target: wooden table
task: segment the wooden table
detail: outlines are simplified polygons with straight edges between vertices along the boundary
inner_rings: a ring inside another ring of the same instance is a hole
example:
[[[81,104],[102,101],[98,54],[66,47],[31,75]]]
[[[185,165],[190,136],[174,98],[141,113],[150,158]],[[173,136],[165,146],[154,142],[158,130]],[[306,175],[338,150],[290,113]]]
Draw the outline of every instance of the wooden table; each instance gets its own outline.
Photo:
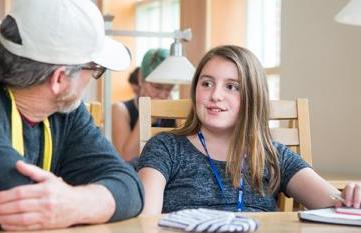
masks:
[[[320,224],[301,222],[298,219],[296,212],[274,212],[272,213],[248,213],[244,215],[252,217],[260,222],[260,228],[255,232],[260,233],[361,233],[361,227],[345,226],[340,225]],[[70,228],[62,230],[48,231],[46,232],[57,233],[178,233],[182,231],[175,231],[158,227],[157,223],[160,216],[153,216],[151,217],[139,217],[128,220],[122,222],[92,226],[83,226]]]

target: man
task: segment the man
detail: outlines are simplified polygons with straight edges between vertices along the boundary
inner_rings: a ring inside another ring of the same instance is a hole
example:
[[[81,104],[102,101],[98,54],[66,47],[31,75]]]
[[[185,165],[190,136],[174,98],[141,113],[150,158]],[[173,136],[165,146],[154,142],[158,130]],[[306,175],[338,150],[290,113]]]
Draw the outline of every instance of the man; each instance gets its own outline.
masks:
[[[117,70],[127,67],[130,62],[129,53],[123,45],[106,37],[104,33],[104,22],[98,8],[89,0],[13,0],[11,12],[2,21],[0,35],[0,224],[4,230],[26,230],[62,228],[77,224],[92,224],[125,219],[139,214],[143,205],[142,187],[134,170],[120,159],[111,145],[95,126],[91,117],[80,100],[83,91],[91,77],[98,79],[107,68]]]

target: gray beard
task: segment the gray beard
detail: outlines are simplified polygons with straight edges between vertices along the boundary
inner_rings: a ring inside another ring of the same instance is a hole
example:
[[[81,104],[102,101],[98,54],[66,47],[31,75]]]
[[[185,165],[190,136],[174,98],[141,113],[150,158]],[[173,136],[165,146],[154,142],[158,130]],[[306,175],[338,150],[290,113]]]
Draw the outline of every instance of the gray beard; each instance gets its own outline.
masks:
[[[73,102],[69,103],[68,102],[63,104],[58,104],[58,108],[57,112],[64,113],[69,113],[73,111],[79,107],[81,103],[81,100],[80,99]]]
[[[77,95],[71,90],[69,90],[58,97],[56,101],[57,101],[56,106],[57,104],[57,112],[64,113],[69,113],[76,109],[80,104],[81,102],[80,97]]]

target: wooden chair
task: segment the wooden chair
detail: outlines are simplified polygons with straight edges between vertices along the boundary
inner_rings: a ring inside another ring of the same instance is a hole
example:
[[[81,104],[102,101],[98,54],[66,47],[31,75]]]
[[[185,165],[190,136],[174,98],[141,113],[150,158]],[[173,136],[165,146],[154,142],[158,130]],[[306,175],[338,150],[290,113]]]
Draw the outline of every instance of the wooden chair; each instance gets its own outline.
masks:
[[[293,151],[301,155],[303,159],[311,165],[312,165],[311,142],[309,112],[308,101],[307,99],[297,99],[294,101],[286,101],[282,100],[274,101],[270,101],[270,121],[276,121],[278,127],[271,128],[271,133],[273,140],[277,141],[288,146]],[[282,192],[278,199],[279,203],[278,204],[281,211],[293,211],[294,203],[292,198],[287,198]]]
[[[139,106],[140,140],[140,152],[148,140],[153,136],[160,132],[169,131],[175,128],[152,127],[152,118],[165,119],[176,119],[177,126],[181,126],[182,122],[186,119],[191,108],[191,102],[189,99],[173,100],[152,100],[148,97],[139,97]]]
[[[271,128],[271,132],[273,140],[280,142],[286,145],[291,149],[302,156],[304,160],[310,164],[312,163],[311,150],[310,121],[309,122],[308,99],[298,99],[293,101],[285,101],[281,100],[277,101],[270,101],[270,120],[281,122],[273,123],[276,127]],[[149,139],[156,134],[163,131],[171,130],[173,128],[159,128],[150,126],[152,117],[160,118],[175,119],[179,120],[186,118],[191,108],[191,102],[189,99],[177,100],[152,100],[148,97],[141,97],[139,101],[140,138],[140,146],[141,150]],[[293,211],[293,198],[287,198],[284,194],[280,194],[279,201],[279,208],[283,211]]]
[[[95,125],[99,127],[102,127],[103,120],[102,119],[102,108],[101,103],[96,101],[91,101],[93,102],[89,102],[85,103],[86,106],[89,112],[92,116],[94,120]]]

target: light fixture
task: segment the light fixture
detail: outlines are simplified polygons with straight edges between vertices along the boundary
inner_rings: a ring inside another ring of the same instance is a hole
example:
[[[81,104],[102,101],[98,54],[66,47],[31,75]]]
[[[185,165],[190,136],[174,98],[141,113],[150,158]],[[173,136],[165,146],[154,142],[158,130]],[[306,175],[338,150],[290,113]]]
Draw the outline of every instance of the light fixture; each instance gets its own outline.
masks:
[[[174,38],[174,41],[171,45],[170,51],[170,55],[149,74],[145,79],[148,83],[149,82],[164,84],[191,84],[195,68],[183,54],[182,42],[190,41],[192,36],[191,29],[187,29],[182,31],[178,30],[169,33],[165,32],[155,32],[137,31],[133,31],[111,30],[107,31],[107,35],[118,36],[145,37],[156,37],[160,38],[163,37]]]
[[[189,41],[191,36],[190,30],[184,30],[185,36],[181,39],[177,37],[171,45],[170,51],[170,55],[149,74],[145,79],[148,83],[149,82],[164,84],[190,84],[192,80],[195,71],[194,67],[184,55],[183,57],[183,50],[181,40],[185,41]]]
[[[352,0],[335,16],[335,20],[340,23],[348,24],[353,25],[361,25],[361,0]]]

